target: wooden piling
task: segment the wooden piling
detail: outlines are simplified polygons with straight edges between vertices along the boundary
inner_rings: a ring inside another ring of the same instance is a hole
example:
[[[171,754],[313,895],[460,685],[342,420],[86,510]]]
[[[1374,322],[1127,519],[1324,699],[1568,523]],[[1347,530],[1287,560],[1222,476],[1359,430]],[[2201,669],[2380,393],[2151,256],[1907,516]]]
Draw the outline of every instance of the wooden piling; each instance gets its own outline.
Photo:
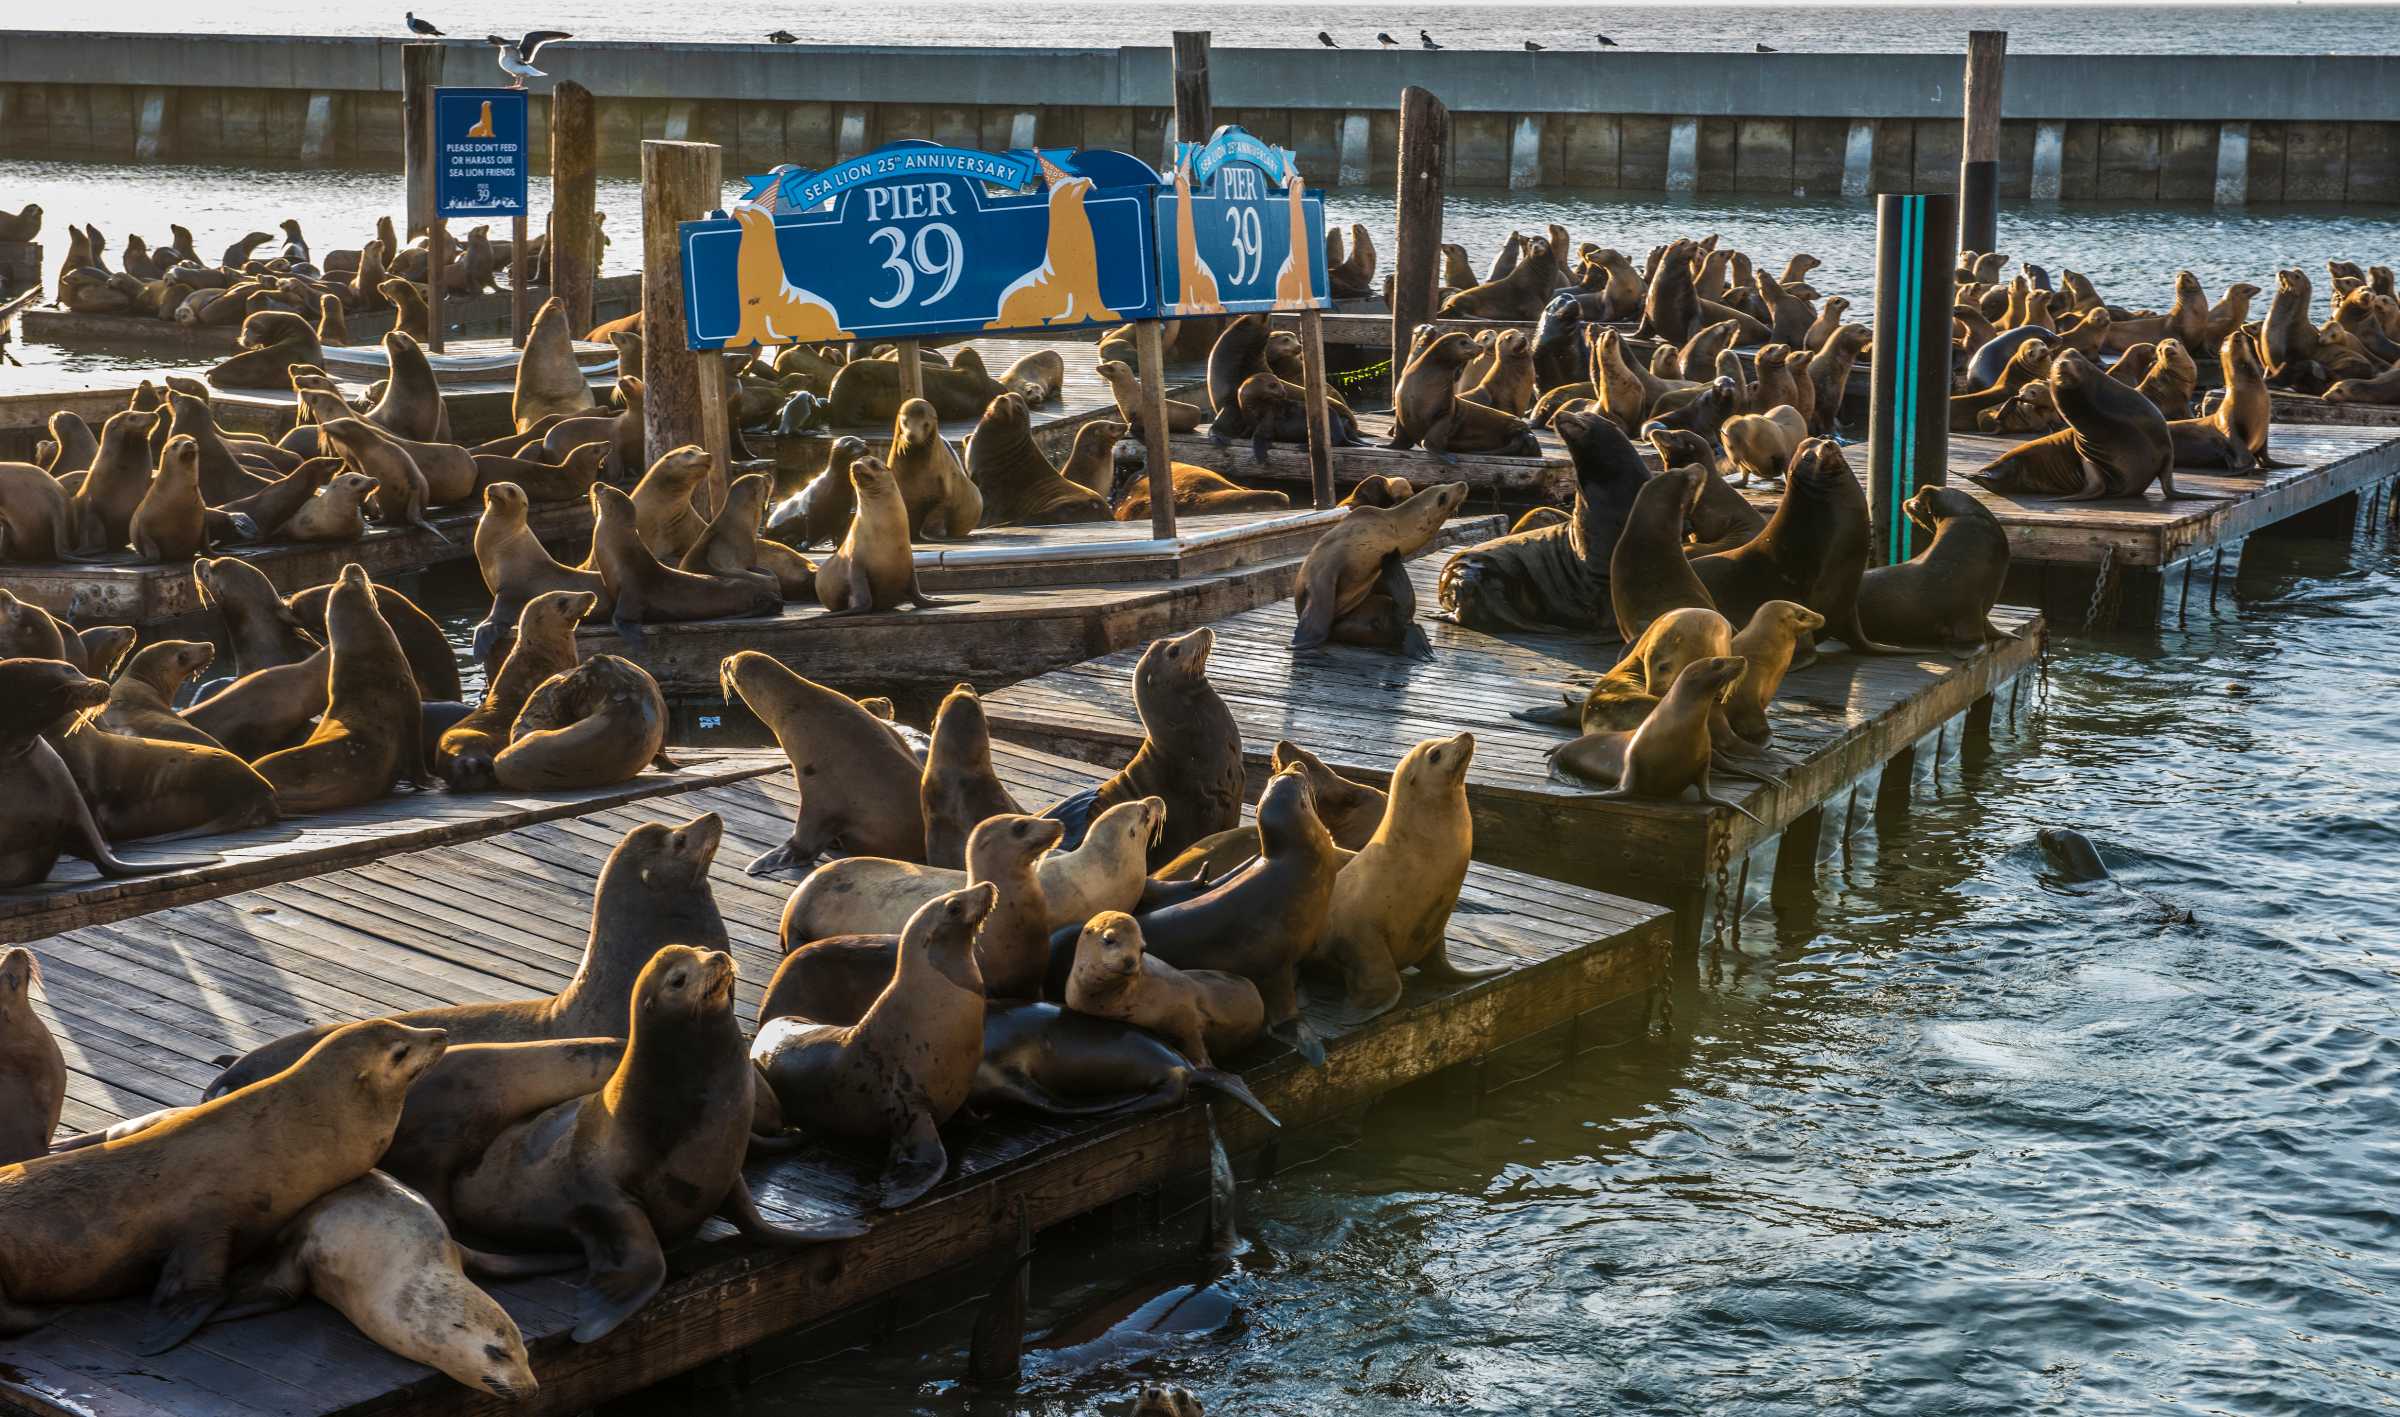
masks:
[[[1963,93],[1964,125],[1959,182],[1959,242],[1962,249],[1987,252],[1997,249],[1998,142],[2003,96],[2007,32],[1980,30],[1970,32]]]
[[[651,462],[678,446],[710,443],[709,427],[722,421],[722,397],[709,398],[703,387],[721,383],[721,369],[711,378],[702,374],[703,359],[688,348],[678,224],[704,216],[722,200],[721,151],[713,144],[645,139],[641,148],[644,277],[643,289],[646,461]]]
[[[511,263],[510,267],[511,341],[513,347],[522,350],[527,338],[526,275],[528,267],[526,248],[529,240],[527,216],[521,211],[513,218]]]
[[[1172,455],[1166,409],[1164,344],[1161,323],[1155,319],[1136,322],[1137,352],[1141,367],[1142,419],[1151,502],[1153,537],[1164,541],[1176,535]]]
[[[403,45],[402,95],[404,174],[406,197],[406,238],[425,232],[433,210],[434,143],[431,111],[433,89],[440,83],[446,46],[432,42],[411,42]],[[396,261],[397,251],[388,255]]]
[[[900,368],[903,399],[923,398],[923,365],[920,342],[915,339],[903,339],[896,343],[896,357]]]
[[[1173,130],[1176,141],[1200,144],[1207,142],[1214,128],[1209,71],[1210,31],[1175,31],[1172,38],[1174,117]]]
[[[1450,139],[1450,122],[1446,107],[1429,91],[1411,85],[1401,95],[1399,132],[1392,324],[1393,380],[1395,387],[1406,360],[1414,327],[1434,317],[1439,279],[1443,213],[1443,178]]]
[[[1299,322],[1308,419],[1307,432],[1313,506],[1329,508],[1336,502],[1322,315],[1315,307],[1301,311]]]
[[[551,100],[552,207],[550,216],[549,289],[564,304],[571,333],[579,337],[593,328],[593,293],[596,276],[596,119],[592,92],[574,81],[562,80],[555,84]]]

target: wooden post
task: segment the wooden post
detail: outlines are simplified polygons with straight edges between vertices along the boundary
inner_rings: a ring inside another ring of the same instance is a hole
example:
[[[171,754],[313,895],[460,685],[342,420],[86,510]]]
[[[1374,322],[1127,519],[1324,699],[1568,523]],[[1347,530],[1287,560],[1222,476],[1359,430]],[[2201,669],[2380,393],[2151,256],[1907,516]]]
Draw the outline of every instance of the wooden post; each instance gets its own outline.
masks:
[[[1151,502],[1151,519],[1154,539],[1167,540],[1176,536],[1172,457],[1166,409],[1165,357],[1161,322],[1154,320],[1136,321],[1137,347],[1142,383],[1142,419]]]
[[[1336,505],[1332,458],[1333,452],[1321,312],[1312,307],[1301,311],[1299,318],[1307,415],[1308,444],[1314,505],[1321,510]]]
[[[897,341],[896,355],[900,368],[903,399],[922,398],[924,386],[920,342],[914,338]]]
[[[695,504],[703,517],[712,519],[728,498],[730,482],[730,451],[734,410],[728,394],[727,355],[710,352],[695,355],[697,401],[702,414],[699,442],[710,458],[709,472],[695,496]]]
[[[431,113],[433,89],[440,83],[446,46],[436,42],[411,42],[403,45],[403,138],[406,223],[403,240],[426,232],[433,208],[432,181],[434,168]]]
[[[1878,233],[1867,472],[1872,534],[1871,565],[1908,562],[1917,553],[1918,530],[1901,509],[1917,488],[1946,482],[1951,360],[1950,334],[1957,250],[1957,199],[1950,194],[1883,194],[1878,199]]]
[[[564,303],[571,333],[580,337],[592,328],[596,251],[596,132],[593,96],[585,86],[563,79],[555,84],[551,100],[552,208],[550,218],[550,292]]]
[[[529,266],[526,250],[529,238],[527,216],[522,211],[513,218],[511,267],[510,272],[512,345],[519,350],[523,350],[527,335],[526,273]]]
[[[1426,90],[1411,85],[1401,94],[1392,322],[1393,380],[1395,387],[1405,365],[1415,327],[1433,318],[1439,280],[1443,214],[1443,184],[1450,137],[1449,114],[1440,100]]]
[[[1205,144],[1214,130],[1209,70],[1210,32],[1175,31],[1172,38],[1174,118],[1173,132],[1176,141]]]
[[[1959,186],[1961,248],[1986,253],[1997,249],[1997,149],[2002,106],[2007,32],[1980,30],[1970,33],[1964,84],[1964,128]]]
[[[428,277],[427,300],[429,334],[428,347],[434,354],[444,351],[445,321],[443,310],[443,288],[446,270],[447,221],[437,215],[432,217],[428,234]]]
[[[683,221],[703,217],[722,202],[721,151],[715,144],[646,140],[641,145],[643,221],[643,273],[642,296],[645,387],[646,462],[686,444],[714,445],[721,454],[725,441],[707,430],[722,421],[721,368],[712,376],[702,375],[703,365],[716,363],[714,354],[704,358],[688,348],[678,226]],[[712,478],[723,478],[722,465],[712,470]]]

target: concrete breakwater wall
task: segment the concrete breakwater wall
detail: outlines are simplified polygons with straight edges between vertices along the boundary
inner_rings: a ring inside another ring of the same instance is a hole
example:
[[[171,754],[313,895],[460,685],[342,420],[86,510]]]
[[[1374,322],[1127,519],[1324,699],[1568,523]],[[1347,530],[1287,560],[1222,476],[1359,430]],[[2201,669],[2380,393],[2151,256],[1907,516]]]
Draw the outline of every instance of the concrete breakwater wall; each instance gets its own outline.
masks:
[[[1439,95],[1454,115],[1450,180],[1460,185],[1855,196],[1949,186],[1958,166],[1961,56],[1942,54],[1399,53],[1218,49],[1210,62],[1216,115],[1297,150],[1304,169],[1348,186],[1391,178],[1400,88],[1417,83]],[[1154,157],[1164,151],[1171,68],[1165,47],[1067,50],[596,43],[556,45],[543,58],[597,95],[602,162],[630,169],[642,138],[705,139],[725,146],[729,171],[762,171],[780,161],[819,166],[901,136],[974,146],[1113,146]],[[2400,130],[2387,95],[2400,90],[2400,58],[2368,56],[2020,56],[2009,60],[2000,152],[2003,197],[2400,203]],[[0,32],[0,156],[383,166],[400,155],[400,42],[376,39]],[[497,82],[487,45],[453,41],[446,63],[448,83]],[[537,86],[534,123],[539,160],[547,119]]]

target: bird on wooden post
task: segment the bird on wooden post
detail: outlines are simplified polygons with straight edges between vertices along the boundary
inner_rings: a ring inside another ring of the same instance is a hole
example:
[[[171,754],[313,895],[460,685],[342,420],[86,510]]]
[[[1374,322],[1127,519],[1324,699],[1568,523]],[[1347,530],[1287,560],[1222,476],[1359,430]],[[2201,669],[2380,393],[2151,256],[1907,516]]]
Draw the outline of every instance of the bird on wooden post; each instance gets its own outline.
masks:
[[[416,16],[411,11],[406,13],[406,23],[409,30],[415,34],[428,37],[440,37],[445,33],[429,22]]]
[[[1776,48],[1762,42],[1754,44],[1754,52],[1761,54],[1766,54],[1779,52]]]
[[[1438,50],[1444,47],[1432,38],[1426,30],[1420,29],[1420,41],[1423,48],[1427,50]]]
[[[1337,48],[1341,46],[1325,31],[1320,31],[1317,36],[1321,45],[1330,48]]]
[[[496,47],[499,67],[511,76],[511,87],[524,88],[529,77],[547,77],[546,73],[533,66],[533,60],[540,49],[552,41],[573,38],[567,31],[536,31],[528,32],[522,40],[512,41],[497,35],[487,36],[487,41]]]

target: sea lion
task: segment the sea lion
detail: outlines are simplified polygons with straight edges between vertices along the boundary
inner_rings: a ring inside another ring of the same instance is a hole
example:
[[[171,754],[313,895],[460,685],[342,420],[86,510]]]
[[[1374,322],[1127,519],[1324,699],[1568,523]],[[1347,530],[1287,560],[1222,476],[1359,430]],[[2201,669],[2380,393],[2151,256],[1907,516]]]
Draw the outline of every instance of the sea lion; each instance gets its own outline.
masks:
[[[61,852],[71,852],[92,862],[101,875],[114,878],[208,865],[213,858],[129,862],[114,854],[68,765],[44,735],[70,714],[104,704],[108,689],[60,660],[0,659],[0,790],[11,807],[0,819],[0,888],[37,884],[47,879]],[[0,1311],[5,1311],[5,1279],[0,1277]]]
[[[554,295],[544,301],[531,322],[519,360],[512,402],[512,416],[516,427],[522,431],[547,414],[573,415],[596,406],[590,387],[575,354],[565,303]]]
[[[2068,828],[2037,828],[2036,840],[2052,875],[2065,882],[2084,883],[2107,879],[2109,873],[2095,846],[2081,833]]]
[[[1175,461],[1171,466],[1172,499],[1179,515],[1288,510],[1291,500],[1286,493],[1244,487],[1209,469]],[[1148,454],[1145,444],[1126,437],[1113,442],[1113,485],[1110,489],[1117,521],[1136,522],[1148,520],[1151,503],[1147,474]]]
[[[197,442],[186,434],[169,439],[156,474],[129,521],[129,539],[135,554],[140,560],[156,563],[188,561],[208,545],[206,506],[199,484]]]
[[[847,471],[851,462],[868,453],[866,441],[852,435],[835,439],[828,452],[827,466],[798,491],[777,504],[767,519],[767,533],[781,543],[804,551],[825,542],[838,543],[855,510],[855,503]]]
[[[1491,345],[1491,359],[1488,367],[1471,387],[1460,390],[1461,397],[1505,413],[1522,416],[1531,410],[1537,392],[1530,338],[1521,330],[1509,329],[1498,332]]]
[[[215,610],[224,621],[226,643],[232,647],[233,671],[236,677],[276,665],[298,663],[323,648],[315,633],[276,592],[264,571],[236,556],[204,556],[192,561],[192,588],[202,606]]]
[[[849,472],[856,512],[838,550],[818,563],[815,589],[819,602],[835,615],[894,610],[903,604],[931,609],[961,603],[927,596],[918,583],[910,538],[910,512],[893,470],[872,456],[852,460]]]
[[[373,588],[374,607],[400,641],[421,701],[456,702],[462,698],[463,690],[455,654],[441,625],[394,586],[377,584]],[[319,640],[324,641],[332,583],[300,590],[285,599],[295,618]]]
[[[319,455],[303,459],[297,467],[248,496],[211,509],[212,513],[239,514],[249,519],[260,540],[290,539],[293,520],[327,483],[344,469],[340,458]]]
[[[31,1007],[31,991],[40,981],[39,962],[30,950],[15,946],[0,952],[0,1170],[45,1153],[62,1114],[67,1077],[63,1056],[55,1038]]]
[[[1634,497],[1610,558],[1608,581],[1611,607],[1618,634],[1629,644],[1639,640],[1653,620],[1673,610],[1689,607],[1715,608],[1710,593],[1683,550],[1683,529],[1703,489],[1708,469],[1696,464],[1669,468],[1642,484]]]
[[[1902,653],[1906,650],[1879,642],[1862,630],[1857,613],[1858,583],[1870,559],[1870,525],[1865,493],[1837,446],[1827,439],[1811,439],[1801,446],[1790,465],[1784,495],[1763,531],[1742,547],[1693,559],[1691,566],[1718,611],[1746,625],[1767,600],[1786,599],[1801,603],[1826,618],[1818,641],[1831,634],[1857,653]]]
[[[215,647],[209,643],[181,640],[159,640],[137,650],[111,685],[108,699],[94,719],[100,728],[126,736],[215,747],[223,746],[176,714],[171,705],[184,685],[214,662]]]
[[[380,487],[375,478],[363,472],[343,471],[330,478],[281,525],[276,534],[282,539],[304,542],[352,543],[366,534],[365,502]]]
[[[1813,643],[1816,633],[1824,628],[1824,618],[1814,611],[1790,601],[1774,600],[1762,605],[1730,643],[1727,652],[1745,661],[1746,671],[1721,703],[1722,724],[1712,720],[1712,748],[1721,755],[1732,746],[1714,736],[1724,729],[1749,746],[1763,748],[1772,740],[1766,712],[1789,668],[1798,645]],[[1659,686],[1672,686],[1671,677]]]
[[[551,676],[573,669],[578,661],[574,633],[579,622],[596,608],[598,597],[590,591],[549,590],[526,601],[517,621],[515,637],[488,682],[477,708],[441,735],[432,756],[432,769],[457,791],[487,790],[497,782],[492,763],[509,741],[510,728],[535,688]]]
[[[482,1234],[529,1247],[582,1249],[589,1265],[574,1340],[587,1344],[607,1335],[646,1304],[667,1277],[662,1247],[681,1243],[714,1215],[730,1220],[749,1239],[786,1246],[819,1243],[864,1233],[856,1220],[826,1221],[804,1228],[773,1225],[760,1216],[740,1172],[754,1113],[752,1092],[759,1082],[733,1014],[734,963],[727,953],[670,943],[646,964],[635,986],[628,1045],[620,1067],[602,1090],[535,1115],[506,1130],[453,1185],[453,1205],[462,1224]]]
[[[1348,1006],[1370,1017],[1388,1010],[1401,996],[1400,970],[1413,968],[1429,979],[1456,982],[1484,977],[1498,969],[1466,969],[1447,958],[1445,930],[1461,889],[1472,848],[1472,826],[1464,782],[1476,743],[1471,733],[1416,744],[1393,771],[1384,817],[1365,847],[1343,864],[1333,884],[1325,929],[1310,959],[1341,973]]]
[[[1837,428],[1849,385],[1850,372],[1872,341],[1872,331],[1863,325],[1844,325],[1834,333],[1809,361],[1803,377],[1810,387],[1812,430],[1821,434],[1830,433]]]
[[[705,533],[708,520],[694,504],[695,495],[711,475],[711,460],[706,450],[695,443],[672,448],[654,460],[629,494],[642,544],[662,563],[673,567]]]
[[[1408,478],[1403,477],[1369,474],[1361,479],[1337,505],[1346,506],[1396,507],[1415,495],[1416,489]]]
[[[1683,607],[1658,616],[1625,651],[1617,663],[1579,695],[1561,692],[1560,703],[1514,711],[1511,716],[1523,721],[1570,728],[1585,734],[1637,728],[1685,666],[1695,661],[1730,653],[1733,631],[1724,617],[1705,607]]]
[[[1447,464],[1455,464],[1457,452],[1538,456],[1538,443],[1524,419],[1461,398],[1455,390],[1457,371],[1474,352],[1473,342],[1456,331],[1436,336],[1410,360],[1398,386],[1391,448],[1406,449],[1420,445]]]
[[[784,602],[779,588],[751,578],[701,575],[663,565],[641,539],[634,503],[623,490],[607,483],[594,483],[589,495],[595,511],[591,564],[600,574],[611,605],[611,627],[629,646],[641,644],[643,624],[776,614]]]
[[[828,422],[835,428],[869,428],[888,424],[909,395],[896,360],[859,357],[841,367],[828,388]],[[920,365],[923,394],[943,420],[974,418],[992,399],[1007,394],[1022,395],[991,378],[973,349],[961,350],[959,360],[948,368],[929,360]]]
[[[238,757],[250,762],[302,741],[327,705],[329,653],[318,647],[304,660],[265,667],[237,677],[232,683],[181,711],[180,716]]]
[[[1281,372],[1279,362],[1299,355],[1299,341],[1290,331],[1272,331],[1264,314],[1242,314],[1228,321],[1210,348],[1206,366],[1206,382],[1211,411],[1210,436],[1221,446],[1233,440],[1251,436],[1251,431],[1237,410],[1237,392],[1244,380],[1261,371]]]
[[[611,480],[631,480],[645,464],[646,408],[643,380],[621,374],[614,388],[619,411],[570,416],[552,425],[541,440],[542,456],[555,463],[562,462],[573,449],[594,441],[607,443],[609,450],[602,464],[602,475]]]
[[[1561,283],[1560,260],[1564,253],[1555,252],[1546,237],[1528,237],[1523,239],[1517,261],[1506,271],[1496,272],[1488,281],[1453,294],[1439,306],[1438,318],[1534,321]]]
[[[2009,637],[1991,625],[1988,614],[2002,591],[2010,561],[2007,532],[1981,500],[1950,487],[1922,487],[1903,504],[1905,515],[1929,535],[1930,540],[1909,562],[1867,569],[1862,578],[1858,598],[1859,622],[1866,633],[1889,642],[1971,648]]]
[[[2140,497],[2154,480],[2166,498],[2183,496],[2220,501],[2197,493],[2178,494],[2173,484],[2172,436],[2159,409],[2137,391],[2108,376],[2080,352],[2065,351],[2054,360],[2049,381],[2055,403],[2068,428],[2021,445],[2001,455],[1969,479],[1995,491],[2053,495],[2069,501]]]
[[[387,332],[380,341],[392,372],[379,401],[363,417],[369,422],[398,437],[420,442],[449,442],[450,426],[447,408],[422,346],[409,334],[397,329]]]
[[[1139,437],[1143,426],[1140,414],[1146,403],[1139,380],[1131,367],[1120,361],[1101,359],[1094,368],[1109,388],[1120,420]],[[1169,398],[1164,403],[1170,433],[1196,433],[1209,418],[1208,411],[1195,403]]]
[[[371,475],[379,484],[370,501],[370,509],[383,525],[413,525],[448,540],[424,518],[430,495],[424,474],[403,446],[387,432],[362,418],[342,417],[318,425],[324,438],[351,469]]]
[[[68,494],[51,474],[34,464],[0,461],[0,561],[50,562],[67,560],[77,550]]]
[[[328,600],[328,704],[314,732],[300,746],[271,753],[253,765],[275,788],[278,805],[288,814],[333,811],[382,798],[399,781],[425,782],[418,684],[396,635],[376,606],[373,589],[363,568],[354,563],[344,566]]]
[[[624,1036],[637,977],[662,940],[721,948],[728,936],[708,883],[708,870],[722,839],[722,818],[711,812],[678,824],[647,822],[630,829],[606,858],[596,881],[586,946],[573,978],[558,995],[527,1000],[470,1002],[394,1015],[396,1022],[442,1031],[457,1043],[509,1043]],[[248,1086],[288,1067],[333,1030],[322,1025],[262,1045],[229,1066],[205,1091],[204,1101]]]
[[[1756,817],[1739,804],[1716,795],[1709,779],[1714,750],[1709,724],[1719,705],[1746,670],[1739,657],[1723,656],[1699,660],[1687,665],[1638,729],[1585,735],[1549,751],[1554,773],[1569,780],[1608,785],[1600,797],[1666,801],[1678,800],[1687,788],[1695,790],[1703,803],[1727,807]]]
[[[2192,394],[2197,382],[2197,365],[2180,341],[2171,338],[2162,340],[2156,346],[2154,363],[2137,386],[2137,390],[2156,407],[2170,423],[2192,417]]]
[[[609,443],[597,440],[572,447],[557,464],[511,455],[497,455],[476,451],[473,456],[478,489],[502,482],[516,483],[530,501],[548,504],[584,501],[593,482],[601,476],[611,451]]]
[[[1977,432],[1981,414],[2005,404],[2023,389],[2047,377],[2054,352],[2049,344],[2037,337],[2021,340],[1991,385],[1951,396],[1949,404],[1949,426],[1953,432]]]
[[[2247,330],[2235,329],[2219,343],[2219,365],[2224,394],[2211,416],[2221,433],[2247,447],[2263,466],[2269,464],[2267,443],[2272,414],[2272,397],[2268,389],[2257,341]],[[2325,395],[2329,401],[2339,401],[2330,388]]]
[[[801,802],[791,839],[748,863],[748,874],[806,870],[821,854],[880,856],[909,862],[922,859],[926,837],[920,797],[921,766],[884,722],[865,711],[857,701],[805,678],[762,652],[744,650],[728,657],[720,667],[720,685],[728,696],[735,694],[770,728],[792,765]]]
[[[1145,736],[1128,764],[1097,786],[1069,796],[1043,813],[1066,823],[1065,849],[1077,848],[1094,818],[1117,803],[1156,795],[1167,804],[1167,819],[1150,855],[1156,865],[1197,839],[1238,824],[1245,777],[1239,730],[1207,675],[1207,660],[1216,640],[1212,629],[1203,625],[1181,636],[1153,640],[1140,657],[1134,675],[1134,699]]]
[[[1007,1103],[1052,1115],[1082,1118],[1114,1117],[1164,1110],[1181,1104],[1196,1085],[1238,1102],[1276,1127],[1281,1125],[1236,1074],[1193,1065],[1167,1044],[1130,1025],[1069,1010],[1048,1002],[987,1005],[982,1038],[982,1057],[968,1101],[979,1110]]]
[[[40,606],[21,599],[12,591],[0,587],[0,659],[72,660],[66,642],[72,634],[71,629]]]
[[[984,499],[982,522],[990,526],[1034,525],[1111,520],[1114,514],[1104,498],[1061,477],[1031,437],[1030,411],[1022,398],[1012,393],[991,399],[966,446],[966,470]]]
[[[1392,566],[1420,553],[1464,504],[1468,488],[1464,483],[1443,483],[1423,489],[1398,508],[1355,506],[1311,547],[1297,575],[1295,594],[1296,624],[1291,643],[1296,650],[1313,649],[1341,636],[1339,627],[1372,597]]]
[[[661,764],[667,728],[666,703],[655,678],[641,666],[614,654],[596,654],[569,670],[555,673],[535,687],[511,726],[508,746],[496,755],[492,768],[501,786],[518,791],[555,791],[594,788],[628,781],[653,763]]]
[[[1698,248],[1695,242],[1679,237],[1668,244],[1658,260],[1645,291],[1641,317],[1634,333],[1637,338],[1647,337],[1676,346],[1687,340],[1699,322],[1700,301],[1692,279],[1692,259]]]
[[[467,1277],[470,1272],[493,1278],[548,1272],[554,1264],[487,1255],[459,1245],[427,1198],[380,1171],[372,1171],[310,1204],[282,1228],[263,1267],[247,1276],[220,1317],[246,1316],[283,1308],[311,1294],[333,1307],[376,1344],[404,1358],[433,1367],[462,1384],[513,1402],[529,1400],[539,1392],[517,1324],[492,1297]]]
[[[724,503],[703,534],[684,555],[677,568],[688,572],[726,577],[746,577],[773,585],[785,600],[814,595],[816,567],[804,557],[777,542],[762,540],[759,533],[772,484],[769,474],[749,473],[733,480]]]
[[[135,1345],[146,1355],[166,1351],[198,1329],[223,1303],[233,1257],[259,1248],[312,1201],[368,1172],[393,1136],[408,1087],[441,1056],[444,1034],[373,1019],[336,1030],[285,1071],[124,1139],[0,1170],[0,1334],[38,1329],[51,1316],[36,1306],[123,1297],[154,1284],[151,1328]]]
[[[148,489],[154,465],[148,442],[162,420],[157,412],[126,409],[110,415],[103,425],[98,450],[84,478],[70,497],[69,514],[78,548],[87,551],[110,551],[129,542],[131,519]]]
[[[1452,553],[1436,583],[1440,606],[1462,625],[1494,634],[1522,631],[1603,629],[1614,623],[1609,565],[1635,500],[1648,475],[1637,451],[1614,421],[1597,413],[1568,411],[1553,419],[1575,465],[1577,482],[1573,503],[1563,519]]]
[[[1242,423],[1250,430],[1254,462],[1265,463],[1275,443],[1305,446],[1310,442],[1309,401],[1303,386],[1267,369],[1247,377],[1236,391],[1235,403]],[[1330,440],[1335,447],[1366,446],[1368,441],[1360,434],[1355,415],[1337,393],[1325,395]]]
[[[1250,1046],[1265,1030],[1265,1007],[1258,987],[1242,975],[1207,969],[1181,970],[1147,955],[1140,926],[1133,916],[1120,911],[1093,915],[1080,932],[1063,1000],[1071,1010],[1094,1016],[1121,1020],[1161,1036],[1198,1067],[1213,1067],[1212,1054],[1236,1054]]]
[[[878,1187],[878,1207],[889,1210],[913,1202],[941,1180],[950,1163],[938,1131],[967,1100],[982,1055],[985,991],[975,948],[977,928],[992,911],[997,891],[985,883],[930,899],[910,916],[897,941],[896,962],[873,1002],[854,1025],[815,1023],[792,1017],[765,1017],[750,1055],[765,1083],[774,1091],[787,1121],[809,1131],[889,1143],[886,1163]]]
[[[46,471],[58,476],[91,467],[98,456],[99,442],[86,421],[78,414],[68,409],[53,413],[47,421],[49,453],[47,458],[38,459]]]
[[[906,504],[905,529],[908,535],[937,539],[964,539],[979,525],[983,510],[982,492],[966,474],[949,442],[942,435],[934,405],[923,399],[910,399],[900,406],[893,425],[887,461]]]
[[[213,387],[231,389],[282,389],[288,386],[289,370],[294,364],[321,365],[324,359],[323,348],[313,321],[303,316],[279,310],[260,310],[244,318],[235,345],[239,352],[209,369],[203,377]]]
[[[960,683],[945,696],[935,716],[920,789],[926,832],[925,864],[938,869],[964,869],[968,837],[978,824],[993,816],[1021,811],[992,768],[988,724],[980,701],[970,684]]]
[[[513,483],[501,482],[485,486],[483,494],[484,509],[473,534],[473,549],[482,581],[493,598],[492,611],[473,629],[472,650],[477,659],[488,661],[526,606],[536,597],[552,591],[584,592],[594,596],[593,614],[614,604],[600,572],[565,566],[553,557],[528,527],[529,502],[525,493]]]

